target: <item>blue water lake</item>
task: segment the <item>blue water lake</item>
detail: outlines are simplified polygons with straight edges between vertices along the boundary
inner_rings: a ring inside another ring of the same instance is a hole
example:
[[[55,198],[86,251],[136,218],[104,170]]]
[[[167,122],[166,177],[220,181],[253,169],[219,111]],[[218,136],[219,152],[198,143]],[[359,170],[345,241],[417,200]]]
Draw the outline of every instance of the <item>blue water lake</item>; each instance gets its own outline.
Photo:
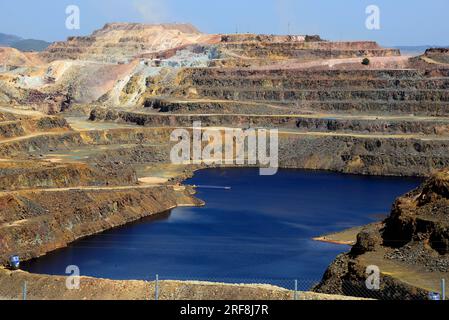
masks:
[[[350,247],[312,241],[313,237],[381,220],[389,213],[395,198],[418,186],[421,181],[417,179],[389,177],[372,177],[323,172],[296,170],[280,170],[276,176],[259,176],[258,169],[211,169],[197,172],[186,184],[209,186],[230,186],[232,190],[199,188],[196,196],[206,202],[206,206],[199,208],[180,208],[78,241],[65,248],[24,264],[22,268],[31,272],[64,276],[67,265],[78,265],[82,275],[113,279],[153,279],[157,273],[162,279],[197,280],[250,283],[271,283],[280,285],[293,279],[311,283],[319,281],[327,267],[338,254],[348,251]]]

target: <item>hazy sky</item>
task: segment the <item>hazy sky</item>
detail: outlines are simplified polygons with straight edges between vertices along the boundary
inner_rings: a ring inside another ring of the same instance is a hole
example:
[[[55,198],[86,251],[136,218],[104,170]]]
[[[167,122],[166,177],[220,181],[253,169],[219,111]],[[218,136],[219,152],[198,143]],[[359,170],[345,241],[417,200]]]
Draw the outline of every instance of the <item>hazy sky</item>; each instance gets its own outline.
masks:
[[[286,34],[290,28],[291,33],[304,34],[319,34],[326,39],[335,40],[375,40],[384,45],[449,45],[449,0],[227,0],[52,0],[0,0],[0,32],[14,34],[28,38],[37,38],[50,41],[63,40],[68,36],[77,35],[86,35],[108,22],[190,22],[204,32],[211,33],[230,33],[241,32]],[[66,16],[65,10],[68,5],[78,5],[81,13],[81,30],[66,30],[65,24]],[[365,8],[372,4],[379,6],[381,15],[381,30],[368,30],[365,26],[366,15]]]

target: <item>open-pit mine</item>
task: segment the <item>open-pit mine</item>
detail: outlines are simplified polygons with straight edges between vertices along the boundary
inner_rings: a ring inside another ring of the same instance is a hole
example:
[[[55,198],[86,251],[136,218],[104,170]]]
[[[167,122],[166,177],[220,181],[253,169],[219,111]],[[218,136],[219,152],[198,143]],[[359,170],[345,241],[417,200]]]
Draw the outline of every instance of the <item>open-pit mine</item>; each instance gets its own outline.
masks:
[[[36,259],[81,239],[180,207],[201,206],[205,204],[196,194],[196,188],[185,183],[197,170],[225,165],[197,163],[175,166],[170,160],[171,134],[177,128],[192,129],[193,122],[200,121],[204,128],[279,129],[279,167],[283,169],[323,170],[354,175],[422,178],[425,182],[396,201],[387,219],[345,233],[323,236],[317,240],[354,245],[349,252],[338,256],[325,273],[322,281],[298,296],[305,299],[347,299],[351,296],[380,299],[426,299],[429,293],[438,291],[440,282],[449,271],[449,49],[430,49],[420,56],[403,56],[398,49],[384,48],[371,41],[343,42],[327,41],[316,35],[205,34],[188,24],[149,25],[126,23],[111,23],[89,35],[55,43],[42,52],[21,52],[12,48],[0,48],[0,266],[0,299],[19,299],[24,281],[28,284],[27,299],[148,299],[154,282],[109,280],[83,276],[79,290],[67,290],[65,277],[35,274],[8,268],[10,256],[19,256],[22,262]],[[180,281],[166,281],[160,299],[292,299],[296,294],[292,290],[271,285]],[[365,288],[366,268],[373,265],[380,268],[380,288],[374,291]],[[342,201],[349,201],[353,195],[347,193]],[[326,201],[324,192],[319,198]]]

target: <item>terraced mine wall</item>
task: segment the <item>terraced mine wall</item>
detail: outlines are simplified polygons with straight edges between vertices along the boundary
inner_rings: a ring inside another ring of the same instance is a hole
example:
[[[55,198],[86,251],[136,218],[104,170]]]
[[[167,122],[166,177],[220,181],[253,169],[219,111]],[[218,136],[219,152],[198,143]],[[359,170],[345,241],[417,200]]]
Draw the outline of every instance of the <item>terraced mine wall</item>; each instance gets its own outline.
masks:
[[[328,170],[354,174],[377,175],[412,176],[427,176],[439,169],[446,168],[449,164],[447,153],[449,145],[448,141],[431,141],[424,139],[400,138],[345,136],[326,136],[310,134],[298,135],[281,134],[279,150],[280,160],[280,166],[286,168],[299,168],[317,170]]]
[[[131,167],[116,165],[112,166],[108,163],[104,163],[101,167],[97,165],[91,165],[80,163],[55,164],[42,161],[34,160],[16,161],[6,161],[0,162],[0,190],[8,191],[24,189],[57,188],[63,188],[81,186],[114,186],[135,185],[139,182],[135,172]]]
[[[179,76],[179,84],[178,95],[199,99],[234,101],[245,101],[290,105],[296,112],[307,111],[343,112],[348,111],[383,114],[395,114],[448,115],[449,98],[448,91],[449,69],[429,70],[336,70],[314,71],[279,69],[265,70],[258,70],[207,68],[197,68],[183,70]]]
[[[279,140],[280,167],[293,168],[317,169],[360,174],[411,176],[427,176],[436,170],[449,166],[449,156],[447,152],[449,145],[449,140],[445,139],[411,138],[398,136],[334,134],[319,133],[281,132]],[[110,151],[109,156],[113,159],[115,154],[121,153],[122,157],[127,153],[137,161],[141,158],[143,162],[153,161],[169,163],[170,151],[175,142],[170,142],[170,135],[174,128],[148,128],[134,129],[117,129],[102,131],[75,132],[56,135],[39,136],[12,142],[3,143],[0,147],[0,156],[14,156],[18,158],[28,158],[22,154],[31,148],[36,152],[47,153],[50,149],[63,150],[68,150],[75,147],[120,144],[137,146],[133,149],[123,148],[124,151]]]
[[[60,117],[45,117],[38,119],[12,120],[13,121],[0,122],[0,138],[10,138],[22,136],[34,132],[41,132],[43,133],[55,131],[67,131],[70,129],[68,123],[64,118]]]
[[[160,129],[155,129],[150,131],[137,129],[116,129],[78,132],[74,131],[70,132],[39,134],[31,136],[18,138],[12,141],[5,141],[0,144],[0,155],[7,157],[15,157],[19,159],[29,159],[28,153],[38,154],[44,152],[48,152],[51,150],[68,150],[75,147],[108,145],[144,144],[153,144],[157,143],[166,144],[170,141],[169,129],[159,128]]]
[[[0,264],[6,264],[8,257],[14,254],[18,254],[25,260],[38,257],[56,249],[64,247],[77,239],[98,233],[155,214],[164,212],[174,208],[178,205],[201,205],[200,201],[192,197],[192,190],[175,191],[172,187],[164,186],[158,187],[133,187],[123,188],[85,189],[81,188],[38,191],[23,191],[16,193],[11,192],[0,194],[0,206],[2,213],[0,220]]]
[[[255,90],[241,90],[237,92],[233,90],[222,88],[197,88],[196,90],[200,96],[223,98],[226,99],[230,97],[235,100],[272,101],[302,101],[345,100],[382,100],[387,101],[391,100],[398,101],[440,101],[444,103],[449,103],[449,92],[440,90],[398,90],[394,91],[382,90],[346,90],[311,91],[299,90],[290,91],[280,90],[266,90],[262,92]]]
[[[312,36],[308,35],[289,35],[285,36],[279,35],[250,34],[225,34],[221,36],[220,42],[225,43],[231,43],[238,42],[236,43],[249,42],[256,42],[260,43],[261,42],[265,43],[290,42],[318,41],[322,41],[320,37],[317,35]]]
[[[447,154],[448,141],[431,141],[424,139],[390,138],[378,136],[374,137],[363,137],[342,135],[338,136],[315,134],[295,134],[281,133],[279,139],[279,167],[284,168],[294,168],[316,170],[328,170],[353,174],[376,175],[409,176],[428,176],[436,170],[449,166],[449,158]],[[137,164],[152,161],[160,163],[170,163],[169,155],[173,144],[168,144],[157,146],[138,146],[126,149],[108,152],[99,159],[100,162],[117,159],[124,163]],[[169,138],[170,131],[166,135]]]
[[[155,129],[151,134],[133,130],[121,131],[73,131],[64,118],[46,116],[30,110],[15,110],[1,107],[0,121],[0,148],[2,155],[0,165],[0,265],[5,265],[11,255],[20,255],[25,260],[38,257],[56,249],[63,247],[77,239],[128,223],[150,215],[161,213],[180,205],[202,205],[201,201],[193,197],[193,189],[163,185],[140,185],[134,168],[109,158],[96,162],[78,160],[72,161],[42,159],[44,153],[69,151],[75,147],[95,148],[100,145],[113,145],[124,150],[127,143],[132,142],[138,147],[142,141],[157,144],[158,133]],[[159,134],[159,143],[167,142],[166,130]]]
[[[294,107],[286,105],[281,107],[279,106],[274,107],[267,103],[257,103],[236,101],[214,100],[205,101],[201,100],[186,100],[182,101],[178,100],[170,100],[151,98],[147,98],[144,103],[145,110],[156,111],[163,113],[186,114],[264,114],[262,115],[270,114],[274,115],[279,114],[294,114]]]
[[[343,58],[366,57],[381,57],[400,56],[400,51],[395,49],[385,49],[380,47],[377,43],[368,41],[344,42],[310,41],[314,39],[303,37],[298,38],[288,42],[285,37],[273,38],[274,39],[259,37],[253,37],[237,39],[222,37],[222,43],[218,46],[225,56],[229,52],[231,57],[260,58],[281,59],[290,59],[313,60]]]
[[[222,36],[222,46],[228,49],[239,49],[248,47],[253,48],[273,48],[277,49],[288,48],[302,50],[300,49],[321,50],[375,50],[382,49],[375,41],[341,41],[337,42],[321,41],[308,41],[305,37],[299,38],[295,42],[293,37],[289,38],[284,36],[270,38],[264,39],[261,35],[259,38],[247,39],[243,38],[239,40],[239,35],[235,35],[236,39],[230,38],[231,41],[224,41]],[[384,49],[388,51],[392,49]],[[290,41],[291,38],[294,41]]]
[[[346,50],[324,49],[299,49],[292,46],[278,45],[280,46],[271,46],[266,48],[260,47],[257,43],[253,46],[246,44],[237,44],[235,45],[226,45],[225,49],[232,50],[233,54],[238,54],[253,58],[257,58],[268,57],[272,59],[279,58],[285,59],[289,58],[306,60],[327,59],[337,59],[363,57],[384,57],[399,56],[401,51],[393,49],[366,49]]]
[[[101,109],[97,108],[92,111],[90,117],[90,121],[114,121],[152,127],[159,127],[164,126],[175,127],[179,126],[182,127],[191,126],[193,122],[200,121],[203,126],[215,126],[249,128],[267,128],[290,129],[300,132],[329,132],[352,133],[395,134],[412,134],[435,135],[444,135],[449,133],[449,119],[441,119],[435,118],[431,119],[407,118],[409,119],[393,118],[361,118],[315,117],[312,115],[303,116],[297,115],[248,115],[240,114],[232,115],[228,114],[196,115],[168,114],[143,113],[124,111],[117,111],[113,109]]]
[[[449,104],[441,102],[437,102],[427,101],[424,103],[416,101],[377,101],[363,100],[331,101],[292,101],[288,102],[284,101],[270,101],[266,102],[260,101],[206,100],[184,100],[186,101],[155,99],[151,98],[146,100],[145,106],[163,113],[186,114],[234,114],[267,115],[310,114],[320,112],[349,114],[388,115],[406,115],[429,116],[448,116]]]

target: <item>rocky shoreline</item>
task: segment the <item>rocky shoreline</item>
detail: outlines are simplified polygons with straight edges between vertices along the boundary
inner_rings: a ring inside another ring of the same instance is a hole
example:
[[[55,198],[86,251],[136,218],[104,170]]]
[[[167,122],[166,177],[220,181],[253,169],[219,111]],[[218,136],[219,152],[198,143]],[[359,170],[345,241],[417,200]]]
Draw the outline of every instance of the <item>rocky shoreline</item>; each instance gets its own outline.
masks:
[[[381,299],[393,299],[397,297],[403,299],[427,299],[429,292],[440,292],[440,281],[448,276],[449,253],[448,248],[448,223],[446,213],[449,207],[449,172],[443,171],[436,174],[426,181],[420,187],[397,199],[393,206],[391,214],[383,223],[366,226],[357,235],[357,240],[349,253],[339,256],[327,270],[320,284],[315,288],[315,292],[338,294],[345,294],[352,292],[359,296]],[[376,290],[367,290],[364,286],[368,276],[366,271],[368,266],[377,266],[380,271],[380,288]]]

